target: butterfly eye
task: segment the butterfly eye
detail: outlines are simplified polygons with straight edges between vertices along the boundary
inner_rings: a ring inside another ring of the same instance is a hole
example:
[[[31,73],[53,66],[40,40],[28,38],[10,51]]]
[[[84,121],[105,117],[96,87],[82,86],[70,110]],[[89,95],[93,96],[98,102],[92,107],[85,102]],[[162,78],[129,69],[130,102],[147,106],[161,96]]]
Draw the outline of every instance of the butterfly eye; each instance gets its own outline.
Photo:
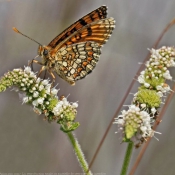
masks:
[[[43,54],[44,55],[46,56],[48,54],[48,50],[44,49]]]

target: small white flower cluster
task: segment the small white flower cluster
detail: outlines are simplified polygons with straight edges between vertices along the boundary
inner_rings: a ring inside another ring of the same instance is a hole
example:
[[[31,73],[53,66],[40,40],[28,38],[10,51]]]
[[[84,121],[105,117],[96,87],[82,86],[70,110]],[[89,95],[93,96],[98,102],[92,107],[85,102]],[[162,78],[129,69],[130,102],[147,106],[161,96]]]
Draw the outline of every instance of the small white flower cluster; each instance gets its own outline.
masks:
[[[43,109],[44,111],[45,109],[45,105],[49,105],[50,102],[49,99],[50,94],[52,94],[52,96],[56,96],[58,91],[57,89],[53,88],[51,90],[51,85],[48,80],[42,80],[36,76],[34,72],[33,71],[32,72],[30,67],[26,67],[25,66],[24,71],[21,69],[14,69],[14,71],[18,73],[20,75],[20,79],[16,74],[16,79],[13,80],[15,85],[16,82],[22,90],[25,91],[27,90],[29,92],[23,98],[23,103],[25,103],[32,102],[34,109],[35,112],[38,111],[38,114],[41,114]],[[38,107],[40,108],[37,108]]]
[[[156,49],[151,49],[151,56],[150,60],[146,62],[146,67],[147,67],[144,72],[143,70],[138,78],[139,83],[143,84],[146,88],[149,88],[150,86],[157,89],[157,90],[162,92],[165,93],[169,91],[170,91],[170,87],[166,84],[166,85],[164,84],[164,79],[171,80],[172,80],[172,76],[170,74],[169,70],[166,69],[170,67],[175,67],[175,49],[172,47],[167,47],[163,46],[162,48],[155,50]],[[156,79],[157,81],[158,85],[155,83]],[[160,80],[162,80],[163,82],[158,82]]]
[[[140,73],[140,76],[138,77],[138,81],[141,85],[138,92],[134,96],[132,103],[127,111],[123,110],[121,115],[116,118],[114,123],[115,123],[119,126],[119,130],[123,132],[123,141],[129,141],[127,140],[133,141],[138,144],[143,143],[149,137],[154,136],[155,131],[152,130],[152,126],[155,121],[158,114],[157,110],[161,103],[161,99],[167,92],[171,91],[170,86],[165,83],[166,79],[168,80],[172,80],[172,76],[170,74],[169,70],[166,69],[169,67],[175,67],[175,49],[171,47],[165,47],[165,46],[157,50],[151,48],[151,56],[150,60],[146,62],[146,69]]]
[[[124,133],[126,134],[127,139],[131,139],[134,135],[136,132],[141,134],[142,138],[143,137],[151,136],[153,134],[153,130],[151,128],[150,119],[151,121],[150,115],[145,111],[140,111],[142,110],[138,107],[134,105],[131,105],[128,111],[123,110],[122,113],[122,115],[119,115],[118,118],[116,118],[114,123],[118,124],[118,125],[121,130],[125,129]]]
[[[59,90],[54,87],[52,89],[52,85],[49,82],[49,80],[43,80],[39,78],[38,79],[36,75],[33,71],[32,72],[30,67],[25,67],[24,70],[20,69],[13,69],[15,70],[9,72],[0,80],[1,90],[2,91],[3,91],[8,87],[15,85],[19,87],[19,89],[23,91],[22,99],[23,103],[28,103],[33,105],[33,110],[38,114],[45,114],[47,120],[50,121],[55,121],[55,120],[59,123],[64,125],[64,128],[67,121],[69,124],[74,121],[77,112],[76,108],[78,107],[78,103],[77,102],[71,103],[64,97],[60,99],[58,99],[57,95],[58,91]],[[76,127],[78,127],[78,125],[76,122]]]
[[[73,109],[76,109],[78,107],[78,103],[76,102],[75,102],[71,104],[67,101],[67,98],[64,98],[60,101],[59,101],[53,109],[52,112],[53,112],[55,116],[60,116],[62,118],[64,117],[64,113],[68,113],[69,112]]]

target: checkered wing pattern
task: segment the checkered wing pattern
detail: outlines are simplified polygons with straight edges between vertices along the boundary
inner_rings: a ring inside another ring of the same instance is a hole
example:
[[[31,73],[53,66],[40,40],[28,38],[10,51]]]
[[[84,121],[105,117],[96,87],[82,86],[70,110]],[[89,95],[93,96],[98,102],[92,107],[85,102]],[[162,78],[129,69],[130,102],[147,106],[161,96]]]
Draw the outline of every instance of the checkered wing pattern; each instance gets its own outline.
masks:
[[[95,67],[99,59],[99,57],[101,53],[100,49],[100,45],[98,43],[91,41],[86,41],[88,42],[83,42],[76,44],[69,45],[62,48],[57,52],[57,54],[62,56],[62,60],[57,61],[54,70],[55,68],[55,72],[62,78],[72,85],[74,85],[76,81],[83,78],[92,71]]]

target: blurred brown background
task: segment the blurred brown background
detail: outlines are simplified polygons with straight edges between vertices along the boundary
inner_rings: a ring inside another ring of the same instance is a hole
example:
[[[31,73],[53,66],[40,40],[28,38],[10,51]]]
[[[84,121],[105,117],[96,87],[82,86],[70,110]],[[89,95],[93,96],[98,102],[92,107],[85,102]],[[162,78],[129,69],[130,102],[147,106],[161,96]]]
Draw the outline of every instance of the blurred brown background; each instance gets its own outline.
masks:
[[[8,70],[26,65],[28,61],[35,57],[37,53],[37,44],[12,31],[12,27],[15,26],[24,33],[41,43],[47,44],[58,34],[72,23],[93,10],[104,4],[108,6],[108,16],[116,19],[116,27],[111,38],[103,48],[101,59],[94,72],[84,79],[77,82],[74,88],[59,78],[56,78],[60,89],[59,94],[69,95],[69,101],[79,101],[77,121],[82,125],[75,132],[89,163],[105,131],[135,74],[139,67],[138,62],[142,62],[148,52],[147,49],[152,46],[167,23],[175,17],[175,1],[171,0],[166,1],[162,0],[112,0],[108,1],[102,0],[91,1],[79,0],[0,0],[0,66],[0,75],[2,75]],[[59,130],[59,126],[55,123],[49,124],[43,121],[43,116],[38,116],[26,105],[21,105],[18,94],[13,91],[8,90],[0,95],[0,172],[25,173],[42,173],[51,172],[64,173],[69,172],[80,173],[81,170],[66,135]],[[175,100],[173,99],[170,104],[164,117],[163,121],[157,129],[163,135],[157,135],[160,141],[153,139],[147,150],[135,175],[174,175],[175,169],[174,163],[175,159]],[[123,159],[127,144],[120,144],[119,135],[113,133],[117,130],[116,125],[113,125],[104,143],[92,168],[92,172],[97,173],[103,172],[109,175],[119,174],[121,169]],[[166,45],[170,46],[175,45],[175,26],[170,29],[161,42],[159,46]],[[134,150],[131,166],[140,150]],[[130,104],[132,97],[130,94],[125,104]],[[131,92],[135,93],[139,84],[136,84]],[[175,69],[171,69],[172,75]]]

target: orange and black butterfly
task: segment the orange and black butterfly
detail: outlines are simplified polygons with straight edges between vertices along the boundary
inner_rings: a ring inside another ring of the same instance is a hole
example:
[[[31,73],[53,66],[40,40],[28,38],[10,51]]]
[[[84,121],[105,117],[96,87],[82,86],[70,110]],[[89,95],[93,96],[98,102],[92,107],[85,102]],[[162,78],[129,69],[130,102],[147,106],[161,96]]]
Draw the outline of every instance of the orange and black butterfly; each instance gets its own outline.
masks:
[[[72,85],[74,85],[76,81],[81,79],[93,71],[99,59],[101,52],[101,48],[106,42],[109,38],[111,36],[112,32],[115,27],[115,21],[113,17],[107,18],[107,6],[102,6],[88,14],[77,21],[66,29],[60,34],[53,39],[46,47],[42,45],[36,41],[28,37],[30,39],[34,41],[39,44],[38,52],[38,56],[41,56],[42,60],[40,62],[34,59],[33,58],[32,63],[34,62],[42,65],[39,75],[43,70],[47,70],[51,75],[55,79],[53,72],[55,72],[63,79]],[[18,31],[16,28],[13,28],[16,32],[21,34],[27,37],[27,36]]]

